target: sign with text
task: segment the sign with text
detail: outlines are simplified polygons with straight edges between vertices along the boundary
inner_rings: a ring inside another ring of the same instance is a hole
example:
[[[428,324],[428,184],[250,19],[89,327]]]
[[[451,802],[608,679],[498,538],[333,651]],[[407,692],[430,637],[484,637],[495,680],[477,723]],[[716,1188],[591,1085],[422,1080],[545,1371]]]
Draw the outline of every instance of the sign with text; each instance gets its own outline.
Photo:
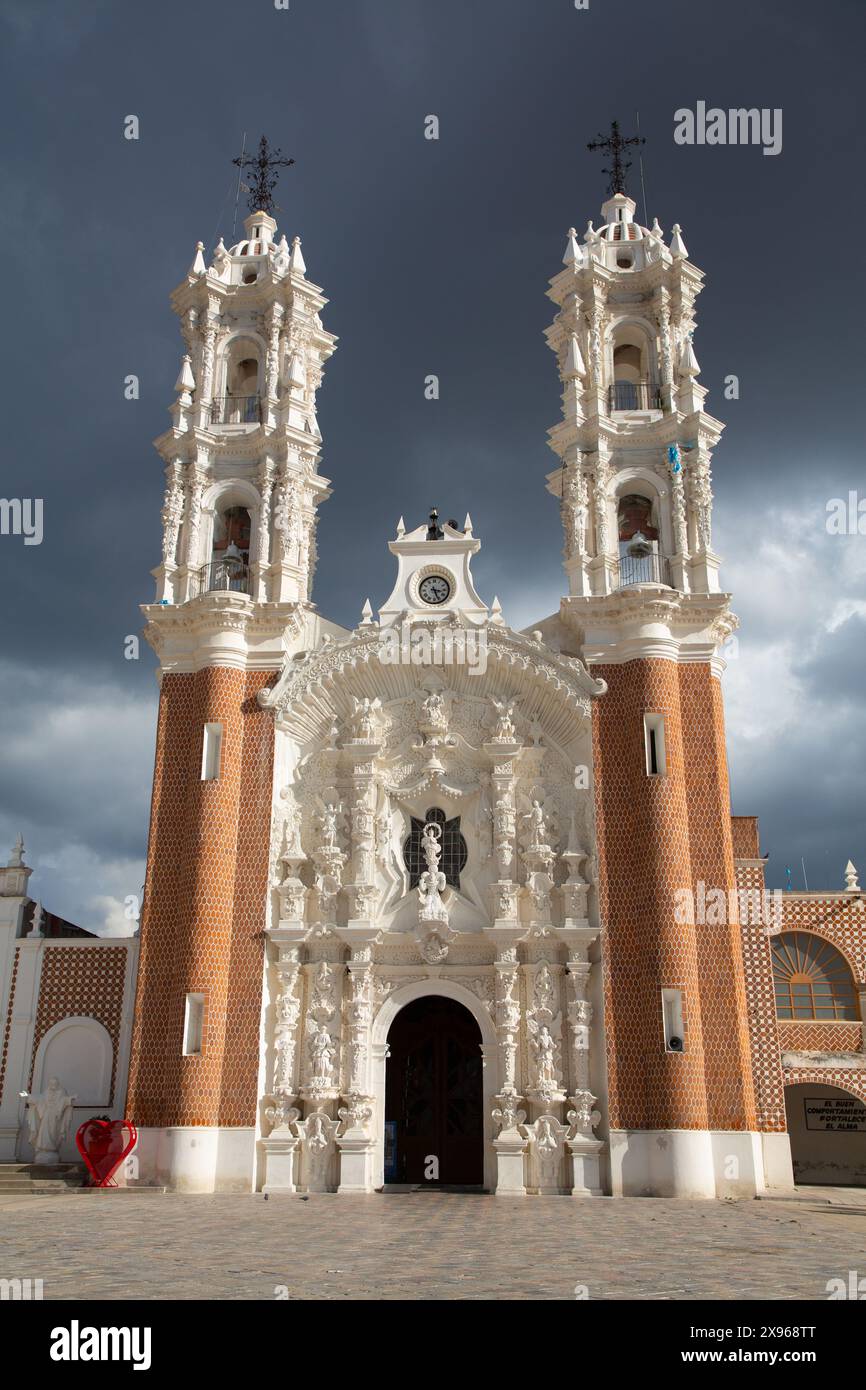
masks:
[[[866,1105],[855,1096],[806,1098],[804,1102],[806,1125],[807,1130],[815,1130],[841,1132],[866,1132]]]

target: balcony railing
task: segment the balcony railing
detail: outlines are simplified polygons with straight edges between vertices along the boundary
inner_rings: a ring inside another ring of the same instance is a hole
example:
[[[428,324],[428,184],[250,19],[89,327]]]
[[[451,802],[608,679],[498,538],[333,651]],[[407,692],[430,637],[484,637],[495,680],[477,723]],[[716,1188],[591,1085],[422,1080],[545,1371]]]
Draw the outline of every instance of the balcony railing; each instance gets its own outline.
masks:
[[[229,591],[246,594],[252,594],[252,568],[241,560],[230,557],[216,560],[198,570],[193,577],[192,592],[191,596],[195,597],[206,592],[219,591]]]
[[[624,554],[619,556],[618,565],[617,585],[619,589],[634,585],[654,583],[670,585],[669,566],[666,559],[654,552],[641,555]]]
[[[216,398],[212,401],[211,414],[211,425],[246,424],[261,424],[261,397],[257,395],[244,396],[238,395],[230,395]]]
[[[618,381],[608,387],[608,406],[610,412],[619,411],[654,410],[662,408],[661,394],[658,385],[649,381],[631,382]]]

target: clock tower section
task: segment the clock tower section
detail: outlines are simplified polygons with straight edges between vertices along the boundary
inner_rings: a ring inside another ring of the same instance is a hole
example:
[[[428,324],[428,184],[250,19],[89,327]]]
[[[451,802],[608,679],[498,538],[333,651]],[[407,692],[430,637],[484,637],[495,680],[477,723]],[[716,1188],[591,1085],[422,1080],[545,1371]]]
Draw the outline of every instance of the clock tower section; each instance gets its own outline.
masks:
[[[756,1133],[739,924],[734,920],[684,921],[683,902],[720,889],[728,903],[735,884],[722,697],[723,650],[736,626],[712,541],[711,457],[724,427],[707,410],[693,338],[703,274],[691,261],[678,224],[666,241],[658,222],[642,228],[620,180],[602,208],[602,226],[568,234],[562,270],[549,283],[557,314],[545,336],[558,361],[563,415],[548,437],[559,464],[547,481],[560,506],[568,587],[556,625],[563,649],[581,657],[609,689],[593,706],[594,786],[603,949],[611,1175],[613,1193],[701,1196],[748,1194],[762,1189],[767,1146],[787,1138]]]
[[[311,602],[318,508],[331,492],[319,469],[322,442],[316,411],[317,392],[337,339],[323,327],[321,314],[327,301],[307,276],[299,238],[281,237],[266,204],[246,218],[244,239],[227,249],[221,239],[208,265],[200,242],[190,270],[171,297],[185,343],[169,428],[156,442],[166,473],[162,550],[154,602],[144,606],[147,637],[159,657],[160,699],[136,1008],[129,1085],[129,1115],[139,1129],[141,1167],[176,1186],[235,1186],[248,1191],[253,1169],[263,965],[262,929],[266,904],[273,772],[273,719],[256,699],[294,652],[316,645],[333,626],[318,618]]]

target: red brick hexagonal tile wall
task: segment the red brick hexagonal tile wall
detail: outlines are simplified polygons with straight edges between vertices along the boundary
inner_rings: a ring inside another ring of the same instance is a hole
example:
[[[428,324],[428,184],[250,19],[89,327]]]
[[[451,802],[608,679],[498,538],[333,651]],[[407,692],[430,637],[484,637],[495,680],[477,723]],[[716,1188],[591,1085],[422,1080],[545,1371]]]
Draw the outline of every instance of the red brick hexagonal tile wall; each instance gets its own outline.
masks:
[[[243,1126],[254,1124],[273,767],[273,717],[257,705],[256,692],[273,681],[275,673],[207,668],[195,674],[168,674],[162,679],[139,974],[132,1044],[128,1112],[138,1126],[191,1125]],[[198,992],[205,995],[205,1029],[201,1056],[182,1056],[185,995]],[[212,782],[200,779],[203,729],[209,721],[223,724],[221,776]]]

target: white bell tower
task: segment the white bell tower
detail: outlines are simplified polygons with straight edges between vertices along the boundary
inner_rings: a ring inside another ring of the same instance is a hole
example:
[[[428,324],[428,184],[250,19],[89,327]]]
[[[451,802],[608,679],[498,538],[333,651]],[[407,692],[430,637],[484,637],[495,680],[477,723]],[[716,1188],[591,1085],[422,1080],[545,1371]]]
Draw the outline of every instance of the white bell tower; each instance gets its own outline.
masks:
[[[569,229],[562,270],[551,281],[548,293],[558,310],[546,338],[557,359],[562,387],[562,420],[548,434],[561,466],[548,477],[549,490],[561,501],[569,594],[600,597],[639,581],[668,585],[683,593],[717,593],[719,561],[712,548],[710,460],[724,426],[704,411],[705,388],[698,383],[699,366],[692,343],[696,301],[705,277],[690,261],[677,223],[667,245],[657,219],[650,230],[635,222],[636,203],[622,191],[603,203],[599,230],[590,221],[581,245],[573,228]]]
[[[318,472],[322,444],[315,399],[337,339],[323,328],[321,312],[328,301],[307,276],[298,236],[290,244],[269,212],[258,208],[245,219],[243,239],[227,249],[221,237],[208,266],[200,242],[188,274],[171,296],[186,346],[178,376],[171,428],[155,442],[166,464],[162,562],[155,571],[156,603],[146,608],[148,638],[170,666],[191,669],[218,662],[228,648],[236,661],[260,667],[280,662],[287,619],[309,606],[316,563],[317,506],[330,495],[329,481]]]

